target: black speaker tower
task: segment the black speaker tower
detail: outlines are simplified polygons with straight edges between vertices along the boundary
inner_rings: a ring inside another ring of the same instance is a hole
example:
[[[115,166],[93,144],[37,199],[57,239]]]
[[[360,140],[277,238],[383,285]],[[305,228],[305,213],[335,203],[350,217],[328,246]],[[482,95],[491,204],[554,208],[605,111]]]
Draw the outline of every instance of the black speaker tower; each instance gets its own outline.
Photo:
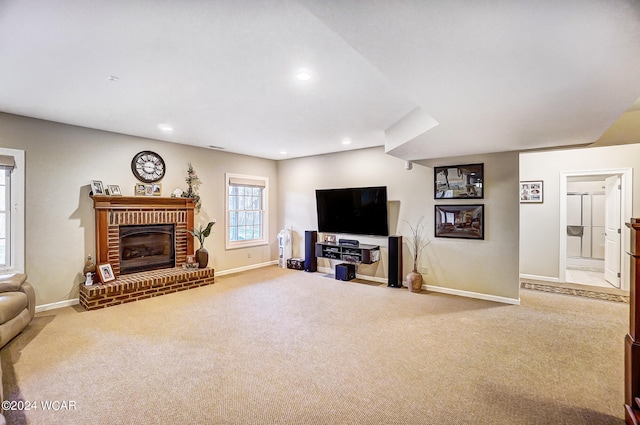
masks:
[[[308,230],[305,233],[305,272],[317,272],[317,259],[315,253],[315,247],[317,240],[317,232]]]
[[[388,273],[388,287],[395,287],[399,288],[402,287],[403,277],[402,241],[402,236],[389,236],[388,241],[388,256],[389,260]]]

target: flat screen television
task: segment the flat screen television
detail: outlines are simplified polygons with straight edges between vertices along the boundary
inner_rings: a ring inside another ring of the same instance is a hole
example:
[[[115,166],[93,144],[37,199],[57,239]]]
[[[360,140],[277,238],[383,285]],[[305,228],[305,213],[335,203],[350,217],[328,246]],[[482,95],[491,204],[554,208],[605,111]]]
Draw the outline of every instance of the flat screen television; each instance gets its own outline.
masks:
[[[318,225],[318,231],[329,233],[339,233],[363,235],[388,236],[387,191],[386,185],[377,187],[348,188],[338,189],[322,189],[316,190]]]

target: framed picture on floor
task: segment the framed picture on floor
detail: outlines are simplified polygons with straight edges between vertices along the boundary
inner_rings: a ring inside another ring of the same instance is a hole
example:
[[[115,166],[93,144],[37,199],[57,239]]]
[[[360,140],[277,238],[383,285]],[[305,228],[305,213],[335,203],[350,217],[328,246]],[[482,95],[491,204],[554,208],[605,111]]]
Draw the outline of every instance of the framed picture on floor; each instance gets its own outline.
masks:
[[[540,181],[521,181],[519,190],[520,198],[520,203],[543,203],[543,181],[539,180]]]
[[[484,199],[483,185],[484,175],[484,163],[478,164],[456,165],[448,166],[434,167],[434,199]]]
[[[435,231],[434,233],[436,237],[451,238],[474,239],[484,240],[484,205],[479,204],[477,205],[435,205]]]

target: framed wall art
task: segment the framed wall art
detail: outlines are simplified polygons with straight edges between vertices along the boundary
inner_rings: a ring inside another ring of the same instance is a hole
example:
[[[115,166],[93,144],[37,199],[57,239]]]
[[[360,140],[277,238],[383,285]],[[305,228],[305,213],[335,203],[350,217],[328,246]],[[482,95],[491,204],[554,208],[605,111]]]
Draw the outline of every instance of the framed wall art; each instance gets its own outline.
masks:
[[[484,240],[484,205],[478,204],[476,205],[435,205],[435,231],[434,233],[436,237],[451,238],[474,239]]]
[[[484,199],[484,194],[483,182],[484,178],[484,163],[474,164],[434,167],[434,199]]]
[[[539,180],[535,181],[521,181],[519,191],[520,203],[543,203],[543,181]]]

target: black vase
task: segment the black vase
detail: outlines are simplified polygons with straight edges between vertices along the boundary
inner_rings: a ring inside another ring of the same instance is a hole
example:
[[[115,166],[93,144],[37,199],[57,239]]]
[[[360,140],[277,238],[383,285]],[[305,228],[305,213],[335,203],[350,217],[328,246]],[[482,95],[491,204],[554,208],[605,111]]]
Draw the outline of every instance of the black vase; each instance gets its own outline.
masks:
[[[206,268],[208,264],[209,257],[208,250],[203,247],[198,248],[195,253],[196,255],[196,259],[200,268]]]

